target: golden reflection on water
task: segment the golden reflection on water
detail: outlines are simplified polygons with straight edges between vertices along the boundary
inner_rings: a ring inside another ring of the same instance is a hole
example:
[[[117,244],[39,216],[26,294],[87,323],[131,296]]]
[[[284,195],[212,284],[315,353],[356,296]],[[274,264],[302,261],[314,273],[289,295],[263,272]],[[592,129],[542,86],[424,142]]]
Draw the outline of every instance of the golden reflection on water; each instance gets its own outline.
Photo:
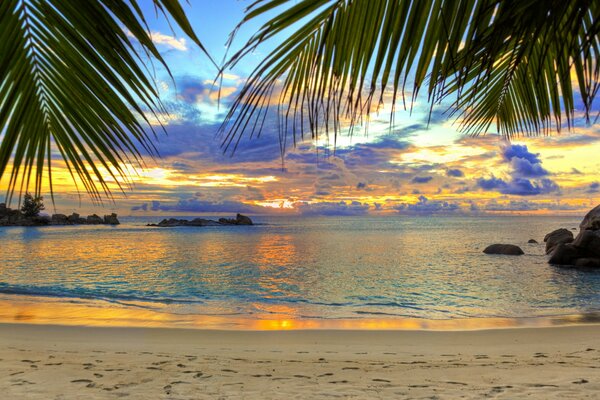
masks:
[[[295,319],[288,316],[294,312],[288,307],[275,306],[267,311],[272,312],[284,312],[289,315],[251,319],[246,317],[203,315],[179,315],[138,308],[113,306],[102,302],[64,302],[59,300],[20,296],[19,300],[4,298],[0,299],[0,322],[13,323],[46,324],[117,327],[153,327],[268,331],[275,330],[300,330],[323,329],[346,330],[418,330],[451,331],[493,329],[527,327],[542,327],[600,323],[600,314],[595,313],[538,318],[479,318],[440,320],[431,320],[415,318],[377,319]]]

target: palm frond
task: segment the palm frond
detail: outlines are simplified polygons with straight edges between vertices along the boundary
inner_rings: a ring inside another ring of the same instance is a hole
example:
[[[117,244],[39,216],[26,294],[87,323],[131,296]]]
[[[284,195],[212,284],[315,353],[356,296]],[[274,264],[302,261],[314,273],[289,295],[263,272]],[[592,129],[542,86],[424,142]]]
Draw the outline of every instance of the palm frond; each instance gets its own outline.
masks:
[[[59,153],[72,176],[79,179],[96,202],[112,194],[107,179],[126,181],[128,172],[123,165],[143,166],[143,153],[157,154],[152,142],[152,131],[143,111],[156,114],[165,111],[160,102],[151,72],[145,65],[147,55],[167,67],[154,43],[140,7],[135,0],[2,0],[0,4],[0,74],[0,177],[8,177],[8,200],[17,191],[24,192],[32,185],[37,195],[41,192],[45,168],[51,176],[54,151]],[[169,17],[206,53],[185,15],[178,0],[154,0],[155,9]]]
[[[342,122],[349,126],[361,123],[374,109],[386,102],[392,104],[392,117],[397,103],[412,104],[423,88],[431,105],[446,101],[452,104],[450,113],[458,117],[464,131],[474,134],[485,132],[494,122],[499,132],[507,136],[546,132],[552,124],[560,129],[564,122],[571,125],[577,94],[581,98],[587,118],[599,86],[599,52],[600,2],[589,0],[461,0],[454,1],[430,0],[416,1],[402,0],[257,0],[247,10],[241,25],[278,10],[244,46],[229,59],[225,66],[232,68],[266,41],[277,39],[279,43],[254,70],[236,99],[223,125],[225,149],[234,149],[243,134],[249,131],[251,135],[260,127],[274,96],[280,118],[281,136],[303,134],[305,121],[313,137],[321,132],[338,134]],[[578,90],[573,89],[571,76],[575,72]]]

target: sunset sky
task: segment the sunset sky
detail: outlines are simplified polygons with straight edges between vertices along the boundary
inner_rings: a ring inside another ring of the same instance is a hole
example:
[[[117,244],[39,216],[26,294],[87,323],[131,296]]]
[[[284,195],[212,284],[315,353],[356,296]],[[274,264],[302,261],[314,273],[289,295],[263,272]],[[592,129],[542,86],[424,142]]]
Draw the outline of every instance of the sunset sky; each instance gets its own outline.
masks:
[[[262,214],[287,213],[301,215],[456,214],[500,212],[547,213],[580,212],[600,203],[600,124],[589,126],[580,116],[571,132],[554,133],[548,137],[524,138],[508,142],[492,132],[476,138],[461,135],[442,107],[435,109],[428,127],[429,108],[425,101],[416,100],[412,114],[402,110],[395,115],[394,126],[390,129],[388,107],[373,113],[367,134],[358,128],[351,137],[344,135],[338,139],[335,154],[324,138],[317,143],[305,140],[295,148],[289,147],[282,161],[275,117],[266,123],[259,139],[245,137],[235,154],[223,154],[217,131],[231,102],[256,64],[277,42],[273,41],[247,58],[245,63],[226,73],[223,80],[220,105],[212,86],[217,70],[192,42],[162,19],[149,19],[153,37],[171,68],[174,82],[163,69],[156,66],[156,79],[163,100],[170,113],[161,117],[168,135],[160,132],[157,146],[162,158],[148,161],[148,168],[133,177],[134,187],[126,196],[116,194],[116,204],[106,204],[104,208],[91,205],[84,193],[79,196],[67,172],[57,163],[54,171],[57,212],[69,213],[76,210],[101,212],[116,211],[123,215],[156,215],[237,213]],[[186,10],[199,37],[216,60],[222,61],[228,36],[242,17],[246,1],[222,0],[217,1],[191,1]],[[258,24],[250,24],[240,31],[234,42],[236,49],[258,28]],[[6,190],[7,181],[1,181],[0,190]],[[151,10],[151,1],[146,1],[146,7]]]

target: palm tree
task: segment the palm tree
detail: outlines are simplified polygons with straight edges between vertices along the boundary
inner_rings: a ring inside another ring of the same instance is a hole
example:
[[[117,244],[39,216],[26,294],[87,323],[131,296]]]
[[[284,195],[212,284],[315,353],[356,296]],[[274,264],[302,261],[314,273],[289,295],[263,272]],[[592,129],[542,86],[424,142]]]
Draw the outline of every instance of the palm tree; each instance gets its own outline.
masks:
[[[143,162],[142,151],[155,155],[152,139],[153,130],[149,126],[147,116],[164,112],[147,59],[154,59],[166,67],[166,63],[156,48],[137,0],[1,0],[0,5],[0,136],[0,177],[10,174],[8,195],[9,201],[17,187],[20,192],[27,190],[33,175],[35,192],[39,196],[45,167],[52,183],[52,142],[57,149],[74,179],[78,177],[93,199],[98,200],[111,193],[100,165],[118,183],[120,178],[128,178],[125,163],[139,166]],[[154,0],[155,11],[171,18],[205,52],[178,0]],[[12,170],[8,170],[12,158]]]
[[[575,108],[577,96],[582,101],[584,117],[590,120],[600,76],[600,2],[596,0],[300,0],[257,0],[249,6],[241,25],[251,20],[269,17],[259,31],[223,65],[231,69],[265,41],[278,40],[277,45],[254,70],[232,105],[223,124],[225,149],[234,149],[245,132],[259,133],[274,96],[280,118],[283,144],[290,133],[294,139],[308,130],[314,138],[321,132],[337,134],[343,125],[354,126],[367,119],[372,110],[385,103],[392,105],[392,111],[401,98],[405,108],[425,89],[430,105],[444,104],[467,134],[487,132],[493,123],[503,135],[536,134],[571,126],[579,111]],[[144,117],[144,109],[157,113],[163,110],[147,71],[140,67],[131,39],[119,26],[123,25],[146,53],[164,63],[152,42],[137,2],[120,0],[3,0],[0,4],[0,53],[4,55],[0,64],[0,124],[3,136],[0,146],[0,177],[5,173],[12,156],[14,166],[10,173],[10,193],[20,180],[26,189],[35,170],[35,189],[39,192],[44,164],[50,172],[50,144],[52,139],[74,176],[78,176],[94,199],[111,193],[96,165],[109,169],[114,178],[128,175],[121,165],[130,158],[141,163],[140,148],[154,154],[149,133],[136,117]],[[171,16],[196,43],[201,46],[177,0],[153,0],[158,9]]]
[[[443,102],[449,115],[457,118],[461,129],[468,134],[485,133],[494,123],[498,132],[508,137],[518,134],[538,134],[571,126],[576,115],[576,91],[583,104],[583,115],[589,121],[594,99],[598,91],[600,68],[600,2],[592,0],[421,0],[306,0],[298,2],[287,0],[262,0],[251,4],[241,25],[279,9],[244,46],[226,62],[226,67],[234,67],[266,40],[277,40],[279,44],[254,70],[231,108],[221,129],[226,133],[223,145],[235,147],[244,131],[259,128],[275,95],[280,117],[282,141],[291,133],[295,143],[297,131],[302,135],[308,127],[314,139],[320,132],[338,134],[341,120],[352,126],[365,120],[374,109],[385,103],[392,104],[391,118],[400,97],[405,108],[424,90],[432,107]]]

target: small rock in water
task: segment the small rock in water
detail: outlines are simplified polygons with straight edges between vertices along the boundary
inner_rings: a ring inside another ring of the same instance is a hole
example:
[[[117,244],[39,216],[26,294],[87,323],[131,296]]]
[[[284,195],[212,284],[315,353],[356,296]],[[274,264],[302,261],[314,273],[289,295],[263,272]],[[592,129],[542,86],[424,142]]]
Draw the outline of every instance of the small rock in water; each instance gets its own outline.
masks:
[[[538,242],[534,239],[530,239],[529,238],[528,243],[533,244],[538,244]]]
[[[515,245],[509,244],[492,244],[484,249],[483,252],[486,254],[490,254],[513,255],[522,255],[524,254],[523,250],[519,247]]]

